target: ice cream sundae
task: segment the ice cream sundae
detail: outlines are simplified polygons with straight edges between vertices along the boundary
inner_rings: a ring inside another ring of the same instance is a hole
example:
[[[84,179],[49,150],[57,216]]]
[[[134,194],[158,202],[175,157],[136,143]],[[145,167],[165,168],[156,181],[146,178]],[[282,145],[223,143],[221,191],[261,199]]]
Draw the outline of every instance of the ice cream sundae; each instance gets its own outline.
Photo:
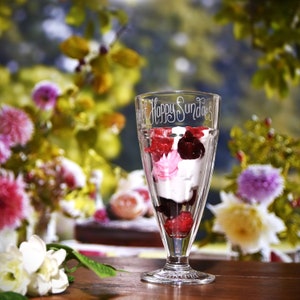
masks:
[[[191,126],[181,127],[177,126],[172,128],[152,128],[150,135],[151,145],[145,149],[146,153],[150,154],[152,166],[152,174],[158,202],[155,209],[163,219],[164,228],[170,238],[184,238],[189,234],[194,222],[192,211],[201,179],[203,175],[202,165],[205,166],[202,161],[205,154],[207,145],[209,142],[209,128],[201,126],[199,127],[189,127]]]

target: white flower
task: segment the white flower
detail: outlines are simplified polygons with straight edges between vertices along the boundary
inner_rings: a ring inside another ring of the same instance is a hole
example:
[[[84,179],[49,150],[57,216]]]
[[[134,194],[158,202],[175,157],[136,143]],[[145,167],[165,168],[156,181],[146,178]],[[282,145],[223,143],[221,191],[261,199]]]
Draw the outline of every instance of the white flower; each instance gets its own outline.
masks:
[[[11,228],[6,228],[2,230],[0,230],[0,252],[5,252],[9,246],[10,247],[12,245],[17,245],[18,234],[16,230]]]
[[[121,178],[119,181],[117,189],[118,192],[122,192],[126,191],[146,185],[145,180],[144,170],[135,170],[131,172],[130,172],[126,178]]]
[[[27,287],[30,281],[29,275],[26,271],[23,266],[23,259],[22,254],[16,246],[10,246],[6,252],[0,253],[0,291],[4,292],[9,291],[15,292],[24,295],[27,293]]]
[[[62,167],[61,171],[64,182],[66,183],[68,187],[72,189],[81,188],[85,186],[86,182],[86,177],[82,169],[78,164],[73,161],[63,157],[61,160],[61,167]]]
[[[285,226],[282,220],[273,213],[268,212],[267,207],[263,205],[256,204],[252,205],[242,202],[236,196],[231,193],[227,194],[225,192],[221,192],[221,203],[217,205],[209,207],[216,217],[213,229],[214,231],[224,233],[229,241],[232,245],[239,245],[244,253],[254,253],[264,249],[268,249],[271,245],[279,242],[277,234],[285,229]]]
[[[63,268],[60,268],[60,265],[64,262],[66,256],[66,252],[63,248],[56,251],[52,250],[46,251],[46,243],[37,236],[35,235],[30,238],[28,242],[23,242],[20,246],[20,250],[23,255],[24,261],[24,267],[31,276],[31,280],[28,289],[28,294],[32,296],[45,295],[49,293],[58,293],[63,292],[67,288],[69,284],[68,279],[65,273]]]

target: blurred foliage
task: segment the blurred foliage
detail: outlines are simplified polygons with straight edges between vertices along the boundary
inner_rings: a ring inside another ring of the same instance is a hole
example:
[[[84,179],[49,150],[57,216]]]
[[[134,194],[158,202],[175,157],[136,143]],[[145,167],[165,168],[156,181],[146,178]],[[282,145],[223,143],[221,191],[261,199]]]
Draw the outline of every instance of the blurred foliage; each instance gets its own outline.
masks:
[[[25,168],[31,168],[35,159],[46,161],[61,154],[77,162],[88,176],[94,169],[101,169],[104,174],[101,191],[105,199],[109,197],[116,187],[120,168],[110,162],[119,155],[122,146],[119,135],[126,123],[126,117],[118,111],[133,101],[135,93],[133,88],[140,78],[140,70],[143,64],[143,59],[135,50],[127,47],[120,40],[120,36],[128,22],[127,14],[121,9],[111,8],[108,1],[103,0],[41,1],[8,1],[0,0],[0,41],[3,46],[1,50],[0,87],[1,104],[5,103],[26,110],[33,120],[37,129],[27,153],[28,161],[21,161],[15,156],[10,160],[11,168],[21,172]],[[33,86],[43,80],[52,81],[58,85],[62,92],[54,110],[49,112],[37,110],[31,98]],[[60,24],[62,32],[68,33],[66,37],[52,37],[49,31],[53,25],[50,21]],[[72,72],[63,71],[63,60],[74,65]],[[111,33],[112,38],[107,42],[106,33]]]
[[[123,8],[129,10],[130,18],[128,32],[134,32],[123,37],[131,47],[138,47],[140,53],[147,58],[146,66],[142,72],[143,77],[137,86],[139,90],[144,91],[166,89],[197,89],[197,86],[212,86],[215,88],[222,80],[221,74],[217,71],[216,64],[220,56],[220,51],[215,43],[220,33],[220,27],[216,26],[211,13],[202,5],[201,1],[195,1],[177,0],[175,6],[173,1],[168,0],[164,1],[154,0],[149,1],[137,1],[134,7],[130,9],[124,0]]]
[[[253,85],[258,88],[263,88],[269,98],[273,97],[277,95],[281,98],[286,98],[289,94],[291,85],[299,85],[300,79],[299,69],[300,65],[300,2],[297,0],[284,1],[276,0],[267,0],[263,1],[257,0],[222,0],[219,11],[216,15],[216,19],[222,24],[232,24],[235,38],[239,40],[250,40],[252,47],[257,50],[260,54],[258,61],[258,69],[255,73],[252,79]]]

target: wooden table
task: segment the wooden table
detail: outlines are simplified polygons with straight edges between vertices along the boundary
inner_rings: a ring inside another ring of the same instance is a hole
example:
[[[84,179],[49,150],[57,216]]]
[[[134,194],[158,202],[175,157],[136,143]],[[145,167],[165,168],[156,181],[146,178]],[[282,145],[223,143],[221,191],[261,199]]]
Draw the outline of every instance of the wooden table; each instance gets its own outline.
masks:
[[[236,299],[255,300],[300,300],[300,263],[270,263],[205,260],[191,259],[190,262],[193,267],[199,270],[211,273],[216,275],[216,282],[206,285],[199,285],[175,287],[156,284],[150,284],[140,281],[140,272],[161,268],[164,264],[164,260],[160,259],[147,259],[127,257],[127,258],[94,258],[104,263],[109,264],[119,269],[125,269],[129,273],[120,273],[115,277],[103,279],[99,279],[93,272],[83,268],[78,269],[75,274],[75,281],[64,293],[47,297],[33,298],[43,300],[50,299],[54,300],[75,299],[73,300],[126,299],[130,300],[141,299],[145,300],[152,299],[156,300],[161,299],[171,300],[176,299],[234,300]]]

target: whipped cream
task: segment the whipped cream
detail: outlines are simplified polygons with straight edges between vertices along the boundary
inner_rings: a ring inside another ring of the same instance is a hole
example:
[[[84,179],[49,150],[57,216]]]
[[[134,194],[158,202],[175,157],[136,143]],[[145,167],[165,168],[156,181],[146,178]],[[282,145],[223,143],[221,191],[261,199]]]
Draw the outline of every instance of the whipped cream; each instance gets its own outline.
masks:
[[[201,173],[202,157],[194,159],[182,159],[178,153],[177,150],[179,140],[183,137],[186,131],[186,127],[176,127],[172,128],[172,135],[173,139],[172,151],[162,156],[159,161],[153,163],[153,175],[155,179],[155,183],[157,194],[160,197],[173,200],[178,203],[182,203],[188,201],[192,198],[194,190],[199,186]],[[202,132],[203,136],[199,140],[203,143],[207,142],[207,139],[209,135],[209,129],[203,129]]]

